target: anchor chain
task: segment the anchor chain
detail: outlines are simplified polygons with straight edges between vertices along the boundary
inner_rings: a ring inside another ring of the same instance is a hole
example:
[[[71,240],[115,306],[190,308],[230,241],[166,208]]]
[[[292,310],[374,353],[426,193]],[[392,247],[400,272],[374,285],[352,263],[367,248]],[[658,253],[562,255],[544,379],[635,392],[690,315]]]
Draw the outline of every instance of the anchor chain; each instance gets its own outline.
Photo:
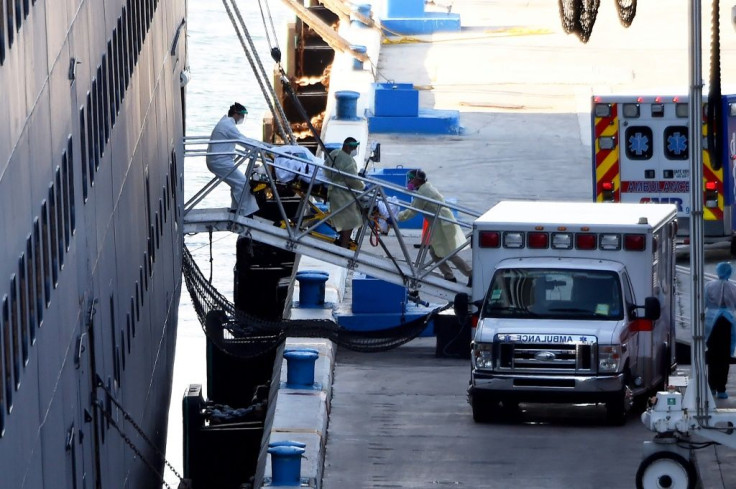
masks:
[[[142,429],[115,398],[113,394],[98,376],[97,386],[103,389],[112,403],[115,405],[122,415],[125,421],[129,423],[141,437],[161,458],[172,473],[179,479],[180,483],[179,488],[186,487],[181,485],[187,482],[170,463],[165,457],[165,455],[148,437]],[[147,461],[143,455],[130,438],[125,434],[117,423],[110,414],[97,403],[93,404],[114,427],[118,432],[125,443],[129,445],[134,452],[161,480],[161,481],[167,488],[172,489],[164,480],[163,476],[151,463]]]

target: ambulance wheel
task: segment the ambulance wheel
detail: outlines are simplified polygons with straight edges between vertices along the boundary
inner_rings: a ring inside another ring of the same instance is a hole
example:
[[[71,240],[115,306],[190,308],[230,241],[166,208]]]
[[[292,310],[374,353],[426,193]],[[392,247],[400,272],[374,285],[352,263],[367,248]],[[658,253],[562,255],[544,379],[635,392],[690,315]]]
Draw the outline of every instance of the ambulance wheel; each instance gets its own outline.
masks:
[[[640,464],[636,474],[636,485],[637,489],[695,489],[697,482],[697,472],[694,464],[677,453],[672,452],[662,451],[653,454],[645,458]]]
[[[631,409],[633,405],[633,393],[626,385],[625,388],[606,402],[606,418],[609,424],[616,426],[621,426],[625,424],[627,419],[628,413]]]
[[[487,423],[493,420],[498,409],[498,402],[492,399],[487,396],[483,396],[476,393],[471,396],[471,404],[474,423]]]

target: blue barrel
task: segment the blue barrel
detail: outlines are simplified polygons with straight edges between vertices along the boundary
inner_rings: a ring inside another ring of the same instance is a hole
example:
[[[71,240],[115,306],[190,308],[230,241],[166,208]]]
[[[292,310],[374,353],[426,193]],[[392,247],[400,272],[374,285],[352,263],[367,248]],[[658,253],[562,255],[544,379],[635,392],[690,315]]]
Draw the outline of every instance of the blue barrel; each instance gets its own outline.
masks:
[[[362,15],[369,18],[371,17],[371,12],[372,4],[361,4],[357,6],[357,12]],[[369,26],[358,19],[354,19],[350,21],[352,26],[366,27]]]
[[[285,352],[283,356],[287,361],[287,387],[292,388],[297,388],[312,387],[314,384],[314,372],[315,362],[320,355],[313,350],[290,350]]]
[[[335,95],[337,103],[336,112],[336,118],[339,120],[357,120],[357,101],[360,94],[354,91],[345,90],[343,91],[337,91]]]
[[[268,452],[271,456],[272,478],[272,486],[301,486],[301,477],[300,473],[301,465],[301,458],[305,451],[304,448],[296,446],[276,446],[268,448]]]
[[[299,308],[317,308],[324,306],[325,290],[325,283],[329,277],[328,272],[317,271],[301,271],[296,273],[296,278],[299,282]]]
[[[363,70],[364,64],[361,60],[357,58],[353,58],[353,70]],[[351,45],[352,50],[358,53],[365,54],[367,50],[366,46],[360,45]]]

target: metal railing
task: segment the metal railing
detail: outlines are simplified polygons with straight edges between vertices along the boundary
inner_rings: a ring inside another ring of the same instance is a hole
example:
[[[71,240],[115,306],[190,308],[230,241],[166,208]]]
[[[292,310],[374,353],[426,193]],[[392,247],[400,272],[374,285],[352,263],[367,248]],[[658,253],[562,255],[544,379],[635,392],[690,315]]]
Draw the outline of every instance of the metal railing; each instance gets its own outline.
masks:
[[[245,217],[225,209],[204,207],[203,200],[223,183],[223,178],[215,176],[193,195],[184,205],[184,233],[227,231],[250,234],[255,240],[362,272],[381,279],[452,300],[457,292],[468,292],[466,285],[445,280],[437,271],[440,264],[446,262],[469,246],[472,223],[480,214],[474,210],[450,203],[428,199],[403,187],[379,178],[348,174],[332,168],[317,158],[307,159],[287,153],[289,147],[267,144],[252,140],[216,142],[236,142],[235,152],[228,153],[236,164],[232,171],[243,171],[251,188],[244,190],[254,192],[261,207],[268,206],[272,211],[266,220],[259,211],[254,217]],[[395,211],[392,216],[405,209],[412,209],[428,221],[430,235],[440,222],[451,220],[439,215],[443,207],[449,209],[455,218],[451,221],[461,227],[466,238],[463,244],[437,262],[432,260],[426,240],[415,251],[395,218],[381,219],[380,208]],[[333,216],[350,211],[352,202],[328,211],[319,196],[319,190],[338,188],[351,192],[363,215],[363,222],[349,248],[342,248],[323,232]],[[224,153],[208,153],[209,137],[196,136],[184,138],[184,158],[218,156]],[[336,182],[341,177],[359,179],[366,186],[361,191]],[[301,166],[301,171],[279,163],[279,157],[284,157]],[[294,180],[285,181],[277,179],[277,169],[280,173],[293,172]],[[434,213],[411,206],[413,201],[436,208]],[[384,233],[379,229],[383,223]]]

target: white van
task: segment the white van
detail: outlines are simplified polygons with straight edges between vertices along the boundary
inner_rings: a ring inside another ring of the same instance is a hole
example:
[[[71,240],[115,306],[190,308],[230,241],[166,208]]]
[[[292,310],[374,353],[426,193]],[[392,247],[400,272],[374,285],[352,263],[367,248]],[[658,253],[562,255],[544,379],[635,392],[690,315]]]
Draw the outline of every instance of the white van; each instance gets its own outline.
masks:
[[[475,221],[473,233],[473,284],[471,301],[478,306],[477,325],[473,336],[469,396],[475,421],[489,421],[500,407],[529,402],[605,403],[610,421],[622,424],[634,400],[664,387],[675,364],[675,266],[674,239],[677,233],[676,206],[669,204],[622,204],[506,201],[499,203]]]

